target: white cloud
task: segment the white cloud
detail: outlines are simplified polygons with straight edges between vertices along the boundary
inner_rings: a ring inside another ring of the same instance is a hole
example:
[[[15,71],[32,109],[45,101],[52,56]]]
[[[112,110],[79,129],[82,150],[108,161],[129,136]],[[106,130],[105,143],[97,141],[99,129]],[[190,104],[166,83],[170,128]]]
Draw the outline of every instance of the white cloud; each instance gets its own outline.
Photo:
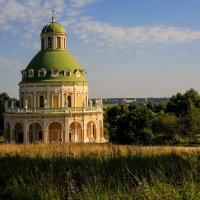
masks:
[[[60,18],[65,9],[66,5],[64,0],[53,0],[55,1],[47,0],[43,1],[39,0],[14,0],[4,1],[0,0],[0,22],[1,30],[6,31],[12,34],[16,34],[19,33],[22,40],[28,40],[26,41],[30,43],[33,41],[29,41],[29,37],[30,38],[34,35],[39,33],[43,25],[45,25],[51,17],[51,9],[53,8],[55,9],[56,17]]]
[[[0,56],[1,69],[8,69],[13,70],[11,69],[16,69],[20,70],[18,69],[23,69],[24,67],[25,62],[24,64],[22,61],[16,60],[2,56]]]
[[[73,7],[79,8],[84,7],[87,5],[91,4],[97,1],[98,0],[70,0],[70,1],[69,5]]]
[[[98,22],[99,21],[93,21],[89,18],[82,17],[80,21],[75,24],[74,31],[83,39],[84,39],[83,35],[86,34],[91,36],[86,38],[88,39],[94,36],[100,40],[108,41],[111,46],[120,45],[142,44],[151,43],[164,43],[168,44],[173,43],[179,43],[188,42],[196,40],[200,40],[200,31],[194,31],[186,28],[182,28],[167,26],[148,26],[130,27],[130,28],[118,26],[112,26],[111,24]]]
[[[46,24],[51,17],[51,9],[54,7],[56,18],[63,25],[72,31],[80,37],[80,39],[87,42],[96,43],[97,46],[101,46],[102,43],[106,44],[110,47],[116,47],[123,49],[135,44],[164,43],[164,44],[189,42],[191,41],[200,40],[200,31],[196,31],[185,28],[181,28],[168,26],[146,26],[130,27],[114,26],[108,23],[103,23],[98,21],[94,21],[89,17],[85,16],[84,18],[81,14],[86,6],[101,0],[47,0],[43,1],[39,0],[0,0],[0,24],[1,30],[13,34],[20,34],[21,41],[18,42],[28,47],[33,46],[37,49],[39,46],[33,43],[32,37],[40,33],[42,26]]]
[[[43,1],[39,0],[0,0],[0,26],[2,31],[8,32],[12,34],[18,34],[19,32],[21,38],[29,43],[33,42],[28,40],[39,32],[44,24],[45,25],[51,18],[51,10],[54,9],[56,18],[58,21],[62,21],[61,19],[65,19],[64,25],[67,25],[73,21],[74,21],[75,16],[79,16],[83,11],[84,7],[88,5],[100,0],[47,0]],[[33,46],[30,43],[29,46]]]
[[[71,17],[76,17],[80,15],[84,10],[85,7],[89,5],[98,1],[100,0],[69,0],[69,2],[67,6],[67,15]]]

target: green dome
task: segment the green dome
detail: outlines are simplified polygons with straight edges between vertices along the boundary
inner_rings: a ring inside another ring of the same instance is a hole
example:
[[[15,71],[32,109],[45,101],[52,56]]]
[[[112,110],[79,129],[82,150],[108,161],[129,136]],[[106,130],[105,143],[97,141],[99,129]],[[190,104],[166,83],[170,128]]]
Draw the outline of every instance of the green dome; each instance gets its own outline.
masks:
[[[27,75],[23,78],[22,79],[21,83],[34,82],[44,82],[48,81],[49,82],[53,81],[72,82],[87,82],[86,78],[84,76],[85,70],[82,69],[82,68],[75,59],[68,51],[64,50],[56,50],[52,51],[39,51],[35,56],[30,62],[27,67],[24,71],[26,71]],[[41,69],[45,69],[46,73],[45,77],[38,77],[38,70],[40,70]],[[51,71],[55,69],[58,71],[58,75],[56,77],[52,77],[51,75]],[[33,78],[28,76],[28,72],[31,68],[34,72]],[[65,76],[64,73],[65,70],[70,70],[70,76]],[[76,73],[77,69],[80,73],[78,77],[76,77]]]
[[[64,28],[62,26],[55,22],[51,22],[45,26],[44,27],[42,30],[41,34],[50,33],[61,33],[66,34],[66,32]]]

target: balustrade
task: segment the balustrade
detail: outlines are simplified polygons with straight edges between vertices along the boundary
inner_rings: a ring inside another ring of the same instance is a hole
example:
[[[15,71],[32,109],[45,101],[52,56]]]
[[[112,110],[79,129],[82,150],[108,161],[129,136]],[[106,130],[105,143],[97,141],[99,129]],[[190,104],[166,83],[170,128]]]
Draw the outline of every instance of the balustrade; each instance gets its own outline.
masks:
[[[18,113],[16,114],[25,113],[74,113],[95,112],[99,112],[103,111],[103,107],[101,106],[97,106],[95,107],[71,107],[65,108],[67,107],[53,108],[16,108],[18,107],[12,108],[5,108],[5,113]]]

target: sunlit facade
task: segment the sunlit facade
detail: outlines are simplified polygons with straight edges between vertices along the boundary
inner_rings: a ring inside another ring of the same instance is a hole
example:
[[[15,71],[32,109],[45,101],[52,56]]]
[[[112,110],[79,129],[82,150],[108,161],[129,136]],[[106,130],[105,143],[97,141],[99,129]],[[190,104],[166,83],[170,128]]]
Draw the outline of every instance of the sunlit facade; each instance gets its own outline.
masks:
[[[30,62],[26,68],[21,71],[22,75],[22,79],[19,85],[19,107],[15,107],[15,102],[11,102],[11,106],[5,103],[4,124],[4,133],[6,142],[15,143],[34,143],[38,141],[46,143],[53,142],[61,142],[66,143],[70,142],[75,143],[86,143],[90,142],[101,143],[105,142],[103,131],[103,109],[102,100],[100,99],[93,103],[88,96],[88,83],[85,76],[86,72],[77,62],[67,49],[66,42],[66,31],[62,26],[55,22],[55,18],[52,16],[52,21],[43,28],[40,36],[41,38],[41,49]]]

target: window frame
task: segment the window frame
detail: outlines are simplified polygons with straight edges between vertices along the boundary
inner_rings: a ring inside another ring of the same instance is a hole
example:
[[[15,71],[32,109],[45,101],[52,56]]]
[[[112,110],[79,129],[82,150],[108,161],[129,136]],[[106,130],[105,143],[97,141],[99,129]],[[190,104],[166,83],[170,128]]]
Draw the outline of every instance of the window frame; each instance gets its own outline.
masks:
[[[21,71],[22,75],[22,78],[26,78],[27,74],[26,70],[22,70],[24,71]]]
[[[33,69],[29,69],[28,72],[28,77],[30,78],[34,77],[34,70]]]
[[[52,48],[52,37],[47,37],[47,46],[49,49]]]
[[[64,76],[67,77],[71,77],[71,70],[69,69],[65,69],[64,72]],[[67,74],[68,72],[68,76]]]
[[[75,69],[74,74],[75,72],[75,77],[78,77],[76,78],[81,77],[81,70],[79,69]]]
[[[61,47],[61,37],[59,35],[56,39],[56,48],[60,49]]]
[[[51,77],[58,77],[59,75],[59,71],[55,68],[53,69],[51,69]],[[56,73],[55,74],[55,72],[56,72]]]
[[[43,68],[42,68],[38,70],[38,77],[40,78],[44,78],[46,75],[46,70]],[[41,73],[42,71],[43,75],[42,77],[40,73]]]

